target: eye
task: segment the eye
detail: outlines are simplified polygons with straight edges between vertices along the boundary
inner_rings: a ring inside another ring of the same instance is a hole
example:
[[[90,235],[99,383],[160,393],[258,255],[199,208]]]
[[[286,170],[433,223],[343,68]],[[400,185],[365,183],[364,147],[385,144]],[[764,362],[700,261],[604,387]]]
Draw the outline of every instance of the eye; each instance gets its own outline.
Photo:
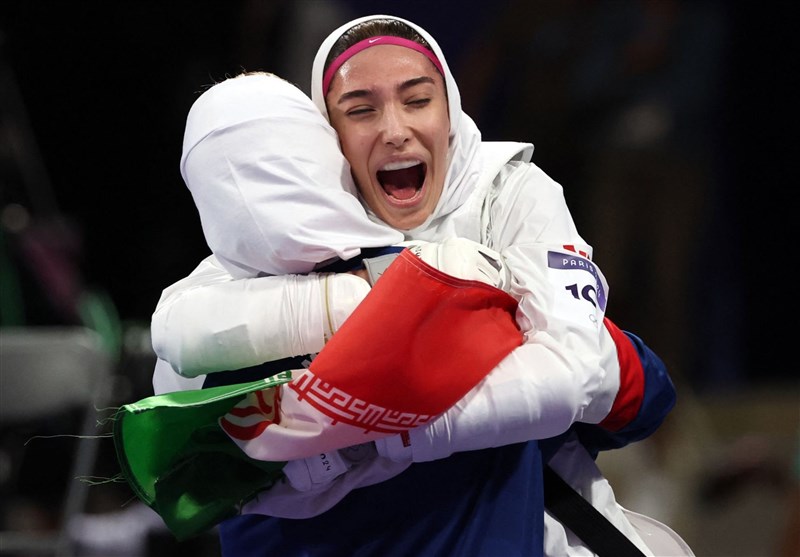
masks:
[[[361,116],[369,113],[374,112],[374,108],[369,106],[359,106],[347,110],[346,113],[347,116]]]
[[[416,108],[421,108],[426,106],[431,103],[431,99],[426,97],[426,98],[415,99],[408,102],[407,104],[412,106]]]

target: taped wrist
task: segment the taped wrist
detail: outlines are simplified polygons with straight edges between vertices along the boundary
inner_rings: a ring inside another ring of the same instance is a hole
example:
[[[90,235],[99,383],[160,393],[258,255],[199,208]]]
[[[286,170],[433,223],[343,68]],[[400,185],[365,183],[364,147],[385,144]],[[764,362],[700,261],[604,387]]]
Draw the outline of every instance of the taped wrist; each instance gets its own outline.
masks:
[[[321,275],[320,283],[322,292],[321,301],[323,332],[322,344],[316,351],[321,350],[324,345],[340,327],[370,291],[370,285],[360,277],[347,273],[339,273],[333,274],[328,273]]]

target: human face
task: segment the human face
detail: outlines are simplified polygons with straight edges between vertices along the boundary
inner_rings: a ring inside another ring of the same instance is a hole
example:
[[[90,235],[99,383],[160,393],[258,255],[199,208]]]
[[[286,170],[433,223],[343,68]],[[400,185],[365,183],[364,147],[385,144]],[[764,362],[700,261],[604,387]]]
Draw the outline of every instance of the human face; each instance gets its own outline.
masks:
[[[442,194],[447,167],[449,120],[446,92],[443,77],[424,55],[411,49],[396,45],[380,45],[363,50],[344,63],[336,73],[326,99],[331,123],[338,133],[344,155],[350,163],[354,179],[365,202],[380,219],[396,229],[409,230],[420,225],[432,214]]]

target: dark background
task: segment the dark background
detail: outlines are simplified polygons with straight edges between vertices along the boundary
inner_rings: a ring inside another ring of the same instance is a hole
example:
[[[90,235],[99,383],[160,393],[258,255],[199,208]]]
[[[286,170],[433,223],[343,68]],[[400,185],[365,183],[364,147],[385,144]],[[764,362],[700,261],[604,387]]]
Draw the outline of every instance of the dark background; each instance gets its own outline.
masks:
[[[304,85],[316,45],[331,29],[352,16],[383,11],[415,20],[437,36],[462,87],[465,109],[475,118],[487,139],[520,139],[536,144],[534,161],[563,185],[580,231],[596,247],[595,259],[602,269],[610,249],[604,231],[592,223],[602,204],[626,206],[625,228],[617,231],[638,253],[607,273],[612,286],[609,313],[620,325],[640,333],[671,360],[673,347],[659,340],[679,330],[683,338],[674,342],[678,374],[699,389],[737,387],[765,380],[796,380],[794,344],[794,248],[788,226],[796,217],[791,203],[797,179],[789,170],[789,149],[796,146],[794,124],[789,123],[796,101],[795,40],[788,3],[745,4],[722,2],[462,2],[457,4],[425,2],[129,2],[9,1],[0,6],[2,84],[2,204],[26,207],[48,247],[36,267],[23,247],[25,233],[4,212],[5,266],[17,273],[16,303],[6,281],[4,322],[38,324],[75,320],[66,300],[60,313],[54,292],[73,298],[86,289],[106,293],[123,326],[147,325],[163,288],[189,273],[208,252],[193,203],[178,171],[184,121],[190,106],[205,86],[246,69],[274,71]],[[649,91],[670,91],[676,131],[641,158],[633,189],[610,190],[603,203],[596,203],[597,160],[632,160],[622,147],[615,149],[609,122]],[[654,6],[671,20],[696,26],[683,48],[681,71],[669,70],[669,38],[639,50],[641,74],[615,72],[600,54],[626,48],[649,33],[639,18]],[[680,246],[684,266],[639,272],[682,226],[683,210],[669,204],[682,179],[662,168],[665,160],[697,160],[710,172],[697,189],[684,184],[683,189],[703,192],[696,221],[687,222]],[[658,276],[686,284],[667,297],[654,287]],[[644,237],[663,220],[673,221],[657,240]],[[686,309],[683,317],[662,318],[676,302]],[[41,270],[48,252],[61,268]]]
[[[794,3],[660,0],[511,0],[444,2],[429,0],[243,0],[174,2],[3,0],[0,13],[0,326],[82,324],[97,329],[118,357],[111,404],[123,404],[148,396],[154,355],[149,344],[149,321],[163,288],[188,274],[208,252],[194,205],[178,171],[185,118],[194,100],[208,85],[247,70],[271,70],[307,89],[312,58],[321,40],[337,26],[359,15],[384,12],[410,19],[428,29],[440,43],[460,86],[463,105],[489,140],[521,140],[535,143],[534,161],[562,185],[577,225],[611,284],[607,314],[621,327],[638,333],[666,361],[679,389],[678,406],[656,436],[600,463],[625,506],[663,520],[684,535],[699,555],[769,555],[768,548],[796,538],[797,526],[786,522],[797,479],[798,374],[796,353],[796,172],[789,151],[796,151],[797,45]],[[130,555],[132,541],[147,535],[147,555],[218,555],[215,538],[210,535],[177,547],[153,513],[141,514],[124,484],[92,488],[89,509],[97,513],[98,540],[86,529],[81,540],[90,547],[111,535],[120,550],[100,549],[97,555]],[[32,443],[20,477],[10,488],[30,497],[45,516],[59,505],[69,466],[50,443]],[[26,507],[3,493],[2,521],[42,523],[26,515]],[[119,471],[111,442],[102,443],[95,473],[107,478]],[[33,434],[0,427],[2,447],[20,445]],[[62,421],[47,425],[46,434],[78,430]]]

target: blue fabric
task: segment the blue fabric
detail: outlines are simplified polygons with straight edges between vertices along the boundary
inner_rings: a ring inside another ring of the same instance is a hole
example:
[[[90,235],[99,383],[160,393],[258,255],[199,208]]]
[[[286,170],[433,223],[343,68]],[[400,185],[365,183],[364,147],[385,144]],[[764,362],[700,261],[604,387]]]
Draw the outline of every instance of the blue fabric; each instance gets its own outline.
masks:
[[[362,248],[360,254],[348,260],[337,260],[326,265],[325,267],[318,270],[320,272],[346,272],[360,268],[364,268],[363,260],[377,257],[394,253],[399,253],[407,248],[403,246],[390,246],[378,248]]]
[[[612,431],[593,424],[575,423],[570,430],[577,432],[579,439],[595,459],[600,451],[620,448],[632,443],[646,438],[655,432],[675,405],[677,398],[675,386],[670,378],[665,364],[639,337],[632,333],[624,331],[635,347],[642,365],[644,376],[644,388],[642,404],[633,420],[617,431]],[[561,444],[568,433],[542,442],[542,451],[546,463]]]
[[[428,556],[491,557],[541,556],[543,552],[543,532],[542,461],[537,442],[530,442],[500,448],[456,454],[447,459],[414,465],[399,476],[377,485],[353,491],[334,508],[319,516],[302,520],[280,519],[256,515],[246,515],[230,519],[219,525],[223,557],[311,557],[424,557]]]

